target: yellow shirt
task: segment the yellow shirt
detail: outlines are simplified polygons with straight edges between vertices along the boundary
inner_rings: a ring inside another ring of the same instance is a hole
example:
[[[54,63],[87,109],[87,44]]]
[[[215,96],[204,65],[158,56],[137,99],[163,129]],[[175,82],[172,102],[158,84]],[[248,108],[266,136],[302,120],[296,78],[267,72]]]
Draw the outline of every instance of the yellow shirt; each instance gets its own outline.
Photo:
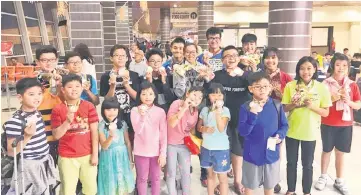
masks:
[[[296,108],[290,111],[288,118],[289,128],[287,136],[291,138],[303,141],[312,141],[316,140],[316,136],[319,131],[321,123],[321,116],[316,113],[305,107]],[[312,104],[313,104],[322,108],[327,108],[332,106],[331,96],[325,85],[315,80],[314,80],[307,85],[308,91],[308,96],[312,96]],[[285,88],[283,97],[282,104],[291,104],[292,97],[296,92],[297,82],[296,80],[288,83]],[[304,85],[303,83],[300,85]]]

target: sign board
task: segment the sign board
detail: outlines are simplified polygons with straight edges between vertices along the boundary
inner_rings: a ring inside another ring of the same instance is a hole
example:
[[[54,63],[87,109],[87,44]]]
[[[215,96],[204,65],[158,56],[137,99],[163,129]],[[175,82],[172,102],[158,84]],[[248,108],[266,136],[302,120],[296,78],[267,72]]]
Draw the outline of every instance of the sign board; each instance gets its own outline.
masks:
[[[13,55],[13,43],[11,42],[1,42],[1,55]]]
[[[175,22],[180,23],[191,23],[198,22],[198,17],[197,8],[171,8],[170,19],[173,24]]]

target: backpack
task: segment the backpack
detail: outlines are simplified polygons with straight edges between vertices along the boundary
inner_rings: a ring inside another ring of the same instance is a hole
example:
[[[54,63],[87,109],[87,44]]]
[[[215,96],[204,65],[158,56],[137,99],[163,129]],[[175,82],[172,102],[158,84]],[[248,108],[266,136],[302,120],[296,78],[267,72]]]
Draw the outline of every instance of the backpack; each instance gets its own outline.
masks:
[[[273,99],[272,100],[273,104],[275,107],[277,111],[278,115],[278,128],[280,128],[281,112],[281,107],[282,105],[280,101]],[[249,105],[252,100],[250,100],[246,102],[247,106],[247,109],[250,109],[250,106]]]

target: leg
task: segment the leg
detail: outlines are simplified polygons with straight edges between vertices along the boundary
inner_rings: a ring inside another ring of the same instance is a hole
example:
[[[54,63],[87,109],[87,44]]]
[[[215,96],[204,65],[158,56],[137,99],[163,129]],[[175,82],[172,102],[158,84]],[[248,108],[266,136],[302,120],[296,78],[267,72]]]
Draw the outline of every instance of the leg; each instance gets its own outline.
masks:
[[[191,181],[190,166],[191,168],[191,153],[190,153],[188,148],[184,145],[180,145],[178,156],[178,160],[180,171],[181,178],[182,194],[185,195],[190,195]]]
[[[321,136],[322,140],[323,152],[321,158],[321,174],[327,174],[327,172],[330,160],[331,153],[335,146],[336,140],[337,138],[335,133],[337,129],[334,127],[322,124],[321,127]]]
[[[252,195],[253,194],[253,190],[248,188],[245,188],[245,194],[248,195]]]
[[[286,146],[287,166],[287,179],[288,191],[286,192],[294,193],[296,189],[297,171],[298,151],[299,145],[299,141],[295,139],[287,137],[286,138]]]
[[[331,152],[325,153],[327,152],[322,152],[321,161],[321,174],[327,174],[327,172],[330,161]]]
[[[344,153],[340,151],[337,149],[335,149],[335,153],[336,161],[335,165],[336,169],[336,174],[337,178],[343,178],[343,174],[344,160]]]
[[[86,156],[78,158],[81,164],[80,171],[80,180],[82,184],[82,193],[88,195],[95,195],[97,192],[97,166],[92,166],[90,163],[91,154]]]
[[[216,173],[214,173],[213,168],[207,168],[207,175],[208,173],[207,179],[208,185],[207,187],[208,195],[214,195],[214,191],[216,187]]]
[[[335,145],[336,149],[335,151],[336,157],[336,174],[338,179],[339,179],[343,178],[344,158],[344,154],[346,153],[350,153],[352,141],[352,136],[353,128],[352,126],[348,126],[343,128],[338,131],[337,130],[337,135],[338,139]]]
[[[134,157],[135,161],[136,173],[137,178],[136,179],[137,190],[139,195],[147,195],[147,183],[148,179],[150,162],[150,158],[146,157],[139,156],[135,155]]]
[[[303,175],[302,179],[303,193],[306,194],[310,194],[311,188],[313,181],[313,164],[316,141],[301,141],[301,157],[303,169]]]
[[[273,195],[274,194],[273,189],[264,189],[264,194],[267,195]]]
[[[228,195],[228,188],[229,190],[228,182],[228,178],[227,173],[219,173],[221,174],[216,174],[218,175],[218,179],[220,183],[220,194],[223,195]]]
[[[242,180],[242,166],[243,158],[242,156],[238,156],[232,153],[232,165],[234,176],[234,185],[236,189],[236,191],[238,191],[242,192],[243,186],[241,182]]]
[[[160,174],[161,170],[159,165],[158,162],[158,158],[160,157],[156,156],[158,157],[151,157],[150,160],[150,169],[151,185],[152,185],[151,188],[152,195],[159,195],[160,193]]]
[[[58,162],[61,185],[60,194],[63,195],[70,195],[75,194],[76,190],[76,186],[78,181],[80,169],[80,164],[77,160],[77,158],[69,158],[61,157],[59,156]]]
[[[167,159],[166,172],[163,174],[166,174],[166,184],[168,189],[168,193],[171,195],[176,195],[177,193],[175,179],[176,181],[176,172],[177,166],[176,168],[177,162],[177,147],[173,145],[168,145],[167,148]]]

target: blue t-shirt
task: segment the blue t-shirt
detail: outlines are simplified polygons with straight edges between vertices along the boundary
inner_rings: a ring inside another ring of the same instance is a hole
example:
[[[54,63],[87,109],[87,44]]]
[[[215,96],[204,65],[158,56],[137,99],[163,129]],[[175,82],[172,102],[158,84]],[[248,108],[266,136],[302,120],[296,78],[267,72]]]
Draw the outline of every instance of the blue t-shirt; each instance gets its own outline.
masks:
[[[91,77],[90,84],[91,82],[91,86],[90,90],[94,95],[98,95],[97,87],[97,83],[93,76],[89,76]],[[84,89],[81,95],[81,99],[84,100],[91,102],[91,99],[85,91]],[[88,80],[88,75],[87,78]]]
[[[202,133],[203,139],[202,147],[203,147],[209,150],[228,150],[229,148],[229,141],[227,133],[227,126],[229,125],[226,125],[225,130],[222,132],[219,131],[217,127],[216,118],[215,119],[216,116],[214,111],[209,112],[209,108],[208,107],[204,107],[201,112],[199,117],[203,120],[203,125],[208,127],[212,127],[215,129],[214,133],[210,134],[211,133]],[[222,117],[226,117],[231,118],[229,109],[227,107],[223,107],[223,111],[221,115]]]
[[[222,60],[222,56],[223,50],[220,51],[220,52],[212,56],[209,60],[209,64],[212,65],[213,69],[213,72],[220,70],[222,70],[224,67]],[[203,57],[204,53],[203,53],[197,57],[197,61],[201,63],[202,64],[204,64]]]

